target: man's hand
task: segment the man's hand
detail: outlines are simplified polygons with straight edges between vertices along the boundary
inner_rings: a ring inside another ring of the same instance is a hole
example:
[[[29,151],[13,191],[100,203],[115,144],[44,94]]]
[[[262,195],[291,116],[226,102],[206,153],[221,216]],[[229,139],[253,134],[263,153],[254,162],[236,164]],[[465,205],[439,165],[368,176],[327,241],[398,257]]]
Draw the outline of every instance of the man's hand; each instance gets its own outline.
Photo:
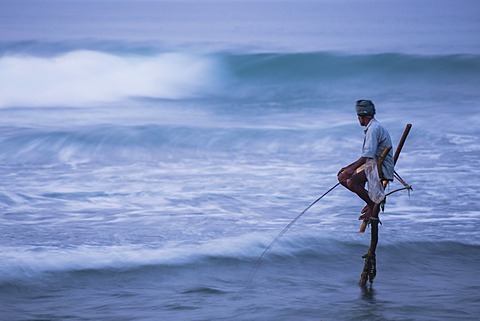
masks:
[[[339,182],[344,182],[353,175],[353,174],[355,170],[354,168],[353,170],[351,165],[348,166],[343,168],[338,172],[337,177]]]

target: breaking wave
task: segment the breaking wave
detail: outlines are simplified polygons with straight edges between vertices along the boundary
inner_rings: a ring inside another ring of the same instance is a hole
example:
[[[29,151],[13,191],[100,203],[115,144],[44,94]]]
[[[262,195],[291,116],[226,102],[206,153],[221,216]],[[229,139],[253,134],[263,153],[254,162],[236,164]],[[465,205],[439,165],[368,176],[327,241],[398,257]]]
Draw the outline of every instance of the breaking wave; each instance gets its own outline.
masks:
[[[150,56],[126,55],[116,55],[109,53],[86,50],[79,50],[52,57],[41,57],[25,55],[7,55],[0,58],[0,107],[17,106],[28,107],[51,106],[79,106],[120,101],[130,97],[151,97],[169,99],[187,98],[213,90],[220,82],[222,69],[218,61],[206,55],[201,55],[171,52]]]

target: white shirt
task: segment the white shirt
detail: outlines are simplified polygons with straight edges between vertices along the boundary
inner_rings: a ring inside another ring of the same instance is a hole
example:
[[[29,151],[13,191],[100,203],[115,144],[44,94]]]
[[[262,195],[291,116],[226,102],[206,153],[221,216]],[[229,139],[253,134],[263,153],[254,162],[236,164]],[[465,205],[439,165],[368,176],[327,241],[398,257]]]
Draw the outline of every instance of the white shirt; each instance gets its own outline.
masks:
[[[365,129],[365,134],[364,141],[362,149],[362,157],[378,159],[378,158],[385,147],[389,147],[392,146],[392,143],[390,135],[386,129],[373,117],[368,124]],[[389,153],[383,162],[382,167],[383,178],[389,180],[393,180],[394,176],[394,169],[393,152],[391,149]]]

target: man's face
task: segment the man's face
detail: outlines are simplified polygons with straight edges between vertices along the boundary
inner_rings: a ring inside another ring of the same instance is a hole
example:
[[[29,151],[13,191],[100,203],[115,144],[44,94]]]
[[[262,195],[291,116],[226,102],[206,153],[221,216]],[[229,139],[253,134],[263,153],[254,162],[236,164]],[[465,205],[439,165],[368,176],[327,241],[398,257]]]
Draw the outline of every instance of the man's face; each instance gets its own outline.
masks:
[[[374,117],[370,116],[361,116],[357,115],[359,122],[361,126],[367,126],[372,118]]]
[[[357,115],[359,116],[357,116],[359,121],[359,122],[361,126],[366,126],[365,121],[366,123],[366,121],[365,117]]]

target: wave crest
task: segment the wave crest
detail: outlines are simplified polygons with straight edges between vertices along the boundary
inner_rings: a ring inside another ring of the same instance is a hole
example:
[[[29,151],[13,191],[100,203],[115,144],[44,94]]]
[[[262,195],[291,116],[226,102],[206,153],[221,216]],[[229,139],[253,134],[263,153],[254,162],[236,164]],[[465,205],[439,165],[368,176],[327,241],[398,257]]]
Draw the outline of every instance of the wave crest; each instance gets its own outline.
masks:
[[[131,97],[150,97],[167,99],[190,98],[200,92],[204,93],[215,89],[219,82],[222,72],[222,67],[219,61],[207,55],[188,54],[175,52],[159,54],[153,56],[115,55],[101,52],[85,50],[77,50],[53,57],[15,56],[5,56],[0,59],[0,107],[21,106],[37,107],[46,106],[81,106],[119,101]]]

